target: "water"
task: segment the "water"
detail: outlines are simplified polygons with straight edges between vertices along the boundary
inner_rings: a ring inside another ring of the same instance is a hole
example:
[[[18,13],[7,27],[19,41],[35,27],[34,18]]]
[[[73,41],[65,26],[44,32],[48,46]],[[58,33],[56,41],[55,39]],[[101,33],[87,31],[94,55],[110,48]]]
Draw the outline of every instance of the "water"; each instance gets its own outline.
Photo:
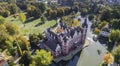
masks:
[[[72,59],[67,61],[63,61],[63,60],[57,63],[53,62],[52,62],[50,66],[76,66],[80,56],[81,52],[81,51],[77,53]]]

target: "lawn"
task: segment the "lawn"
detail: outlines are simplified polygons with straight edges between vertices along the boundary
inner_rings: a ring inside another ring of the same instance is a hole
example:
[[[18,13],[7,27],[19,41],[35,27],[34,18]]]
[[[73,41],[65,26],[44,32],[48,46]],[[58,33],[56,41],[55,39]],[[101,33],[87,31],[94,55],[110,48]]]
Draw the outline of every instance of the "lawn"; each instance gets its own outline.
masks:
[[[6,22],[11,22],[19,26],[21,30],[22,34],[31,34],[35,33],[36,34],[44,32],[45,29],[56,24],[56,20],[46,21],[45,24],[39,25],[40,21],[41,23],[40,19],[30,20],[26,23],[24,24],[20,21],[18,17],[14,18],[13,16],[10,16],[6,18]],[[37,26],[36,27],[36,25],[37,25]]]

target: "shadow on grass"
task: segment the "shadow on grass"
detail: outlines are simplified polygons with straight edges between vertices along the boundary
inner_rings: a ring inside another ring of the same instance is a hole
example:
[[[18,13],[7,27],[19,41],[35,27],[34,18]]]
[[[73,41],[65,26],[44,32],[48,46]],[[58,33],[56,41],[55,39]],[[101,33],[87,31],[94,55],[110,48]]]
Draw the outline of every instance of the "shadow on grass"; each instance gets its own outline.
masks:
[[[36,18],[30,17],[32,18],[29,18],[24,22],[27,23],[34,21]]]
[[[57,23],[54,25],[50,27],[53,28],[57,27],[58,23]]]
[[[44,24],[44,22],[41,22],[37,24],[34,26],[37,27]]]

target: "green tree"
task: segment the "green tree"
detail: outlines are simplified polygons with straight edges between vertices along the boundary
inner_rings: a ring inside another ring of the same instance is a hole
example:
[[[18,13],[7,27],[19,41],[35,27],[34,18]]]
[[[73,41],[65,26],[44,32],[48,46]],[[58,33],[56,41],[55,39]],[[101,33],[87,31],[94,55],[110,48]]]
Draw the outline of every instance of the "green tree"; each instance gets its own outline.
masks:
[[[109,39],[111,43],[112,41],[113,45],[114,43],[119,41],[120,39],[120,31],[118,30],[112,30],[109,35]]]
[[[16,40],[17,40],[17,42],[19,45],[22,51],[27,50],[28,51],[29,50],[28,46],[29,48],[29,43],[27,39],[23,36],[19,36]]]
[[[17,3],[16,2],[16,0],[10,0],[9,2],[13,4]]]
[[[8,34],[14,36],[14,35],[18,35],[20,32],[20,28],[16,25],[10,22],[5,24]]]
[[[36,55],[34,57],[34,61],[35,59],[36,66],[49,66],[49,65],[52,61],[53,60],[53,56],[51,56],[51,52],[47,52],[46,50],[36,50]]]
[[[88,11],[88,9],[86,8],[82,8],[81,14],[83,17],[87,15]]]
[[[66,25],[70,27],[71,27],[73,23],[73,19],[70,17],[68,17],[64,16],[63,18],[62,16],[62,21],[65,22]]]
[[[24,13],[20,13],[19,16],[20,20],[24,23],[26,20],[26,15]]]
[[[40,12],[44,13],[47,7],[45,3],[35,3],[36,7],[37,7],[42,11]]]
[[[24,51],[22,56],[19,62],[21,63],[19,64],[24,64],[24,66],[29,66],[32,60],[31,53],[30,55],[29,51]]]
[[[41,13],[40,9],[34,6],[29,6],[27,9],[27,16],[36,18],[40,18],[41,14]]]
[[[101,18],[99,18],[103,21],[108,21],[108,23],[110,19],[111,20],[112,15],[110,14],[112,14],[111,11],[112,10],[104,10],[101,14]]]
[[[57,11],[55,10],[50,10],[49,15],[51,20],[52,19],[56,19],[57,17]]]
[[[39,33],[38,36],[40,40],[45,39],[45,35],[44,35],[41,33]]]
[[[120,6],[114,6],[114,7],[111,12],[112,14],[112,16],[110,17],[117,19],[119,19],[120,17]]]
[[[8,17],[10,15],[10,11],[8,10],[7,10],[3,13],[3,17]]]
[[[10,13],[12,14],[16,14],[18,12],[18,8],[16,4],[10,4]]]
[[[39,45],[40,39],[36,34],[30,34],[29,38],[30,40],[30,44],[31,48],[35,49],[39,48],[37,46],[38,43]]]
[[[63,14],[68,15],[72,12],[71,11],[70,7],[65,7],[64,10],[65,13]]]
[[[116,29],[120,29],[120,19],[115,19],[111,20],[111,22],[112,28]]]
[[[90,21],[94,19],[95,18],[93,14],[90,14],[88,17]]]
[[[4,24],[5,22],[5,18],[1,16],[0,17],[0,24]]]
[[[58,8],[57,11],[57,17],[61,17],[64,16],[64,9],[62,8]]]
[[[45,23],[47,19],[46,18],[43,14],[41,17],[41,22],[44,23]]]
[[[73,9],[75,12],[76,14],[79,10],[79,9],[78,5],[75,5],[73,8]]]
[[[118,66],[120,65],[120,45],[114,49],[112,53],[114,57],[115,62],[119,65]]]
[[[0,27],[1,32],[0,30],[0,37],[1,35],[0,40],[0,48],[4,49],[9,48],[7,49],[13,48],[12,43],[13,45],[13,37],[9,35],[8,34],[7,30],[5,25],[1,24]]]
[[[35,6],[31,5],[32,6],[28,6],[27,9],[27,15],[28,17],[32,17],[33,15],[33,13],[36,8]]]
[[[45,15],[48,19],[50,15],[51,8],[47,8],[46,11]]]
[[[107,21],[103,21],[98,24],[98,28],[101,29],[107,25],[109,23]]]

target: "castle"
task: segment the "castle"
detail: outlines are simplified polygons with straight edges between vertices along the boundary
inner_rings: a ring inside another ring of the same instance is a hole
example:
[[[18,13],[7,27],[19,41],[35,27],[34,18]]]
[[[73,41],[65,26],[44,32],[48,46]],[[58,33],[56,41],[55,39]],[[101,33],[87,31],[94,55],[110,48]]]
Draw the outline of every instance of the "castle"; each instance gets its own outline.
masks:
[[[62,56],[60,55],[65,55],[69,54],[70,51],[73,51],[81,45],[83,45],[85,41],[86,37],[87,29],[88,24],[87,26],[87,19],[85,19],[84,23],[83,21],[82,27],[78,26],[74,27],[69,27],[64,23],[61,21],[59,22],[57,26],[62,30],[60,33],[56,33],[51,30],[51,28],[46,29],[45,34],[45,35],[47,39],[47,41],[45,41],[44,45],[44,49],[50,51],[51,51],[52,55],[55,57]]]

